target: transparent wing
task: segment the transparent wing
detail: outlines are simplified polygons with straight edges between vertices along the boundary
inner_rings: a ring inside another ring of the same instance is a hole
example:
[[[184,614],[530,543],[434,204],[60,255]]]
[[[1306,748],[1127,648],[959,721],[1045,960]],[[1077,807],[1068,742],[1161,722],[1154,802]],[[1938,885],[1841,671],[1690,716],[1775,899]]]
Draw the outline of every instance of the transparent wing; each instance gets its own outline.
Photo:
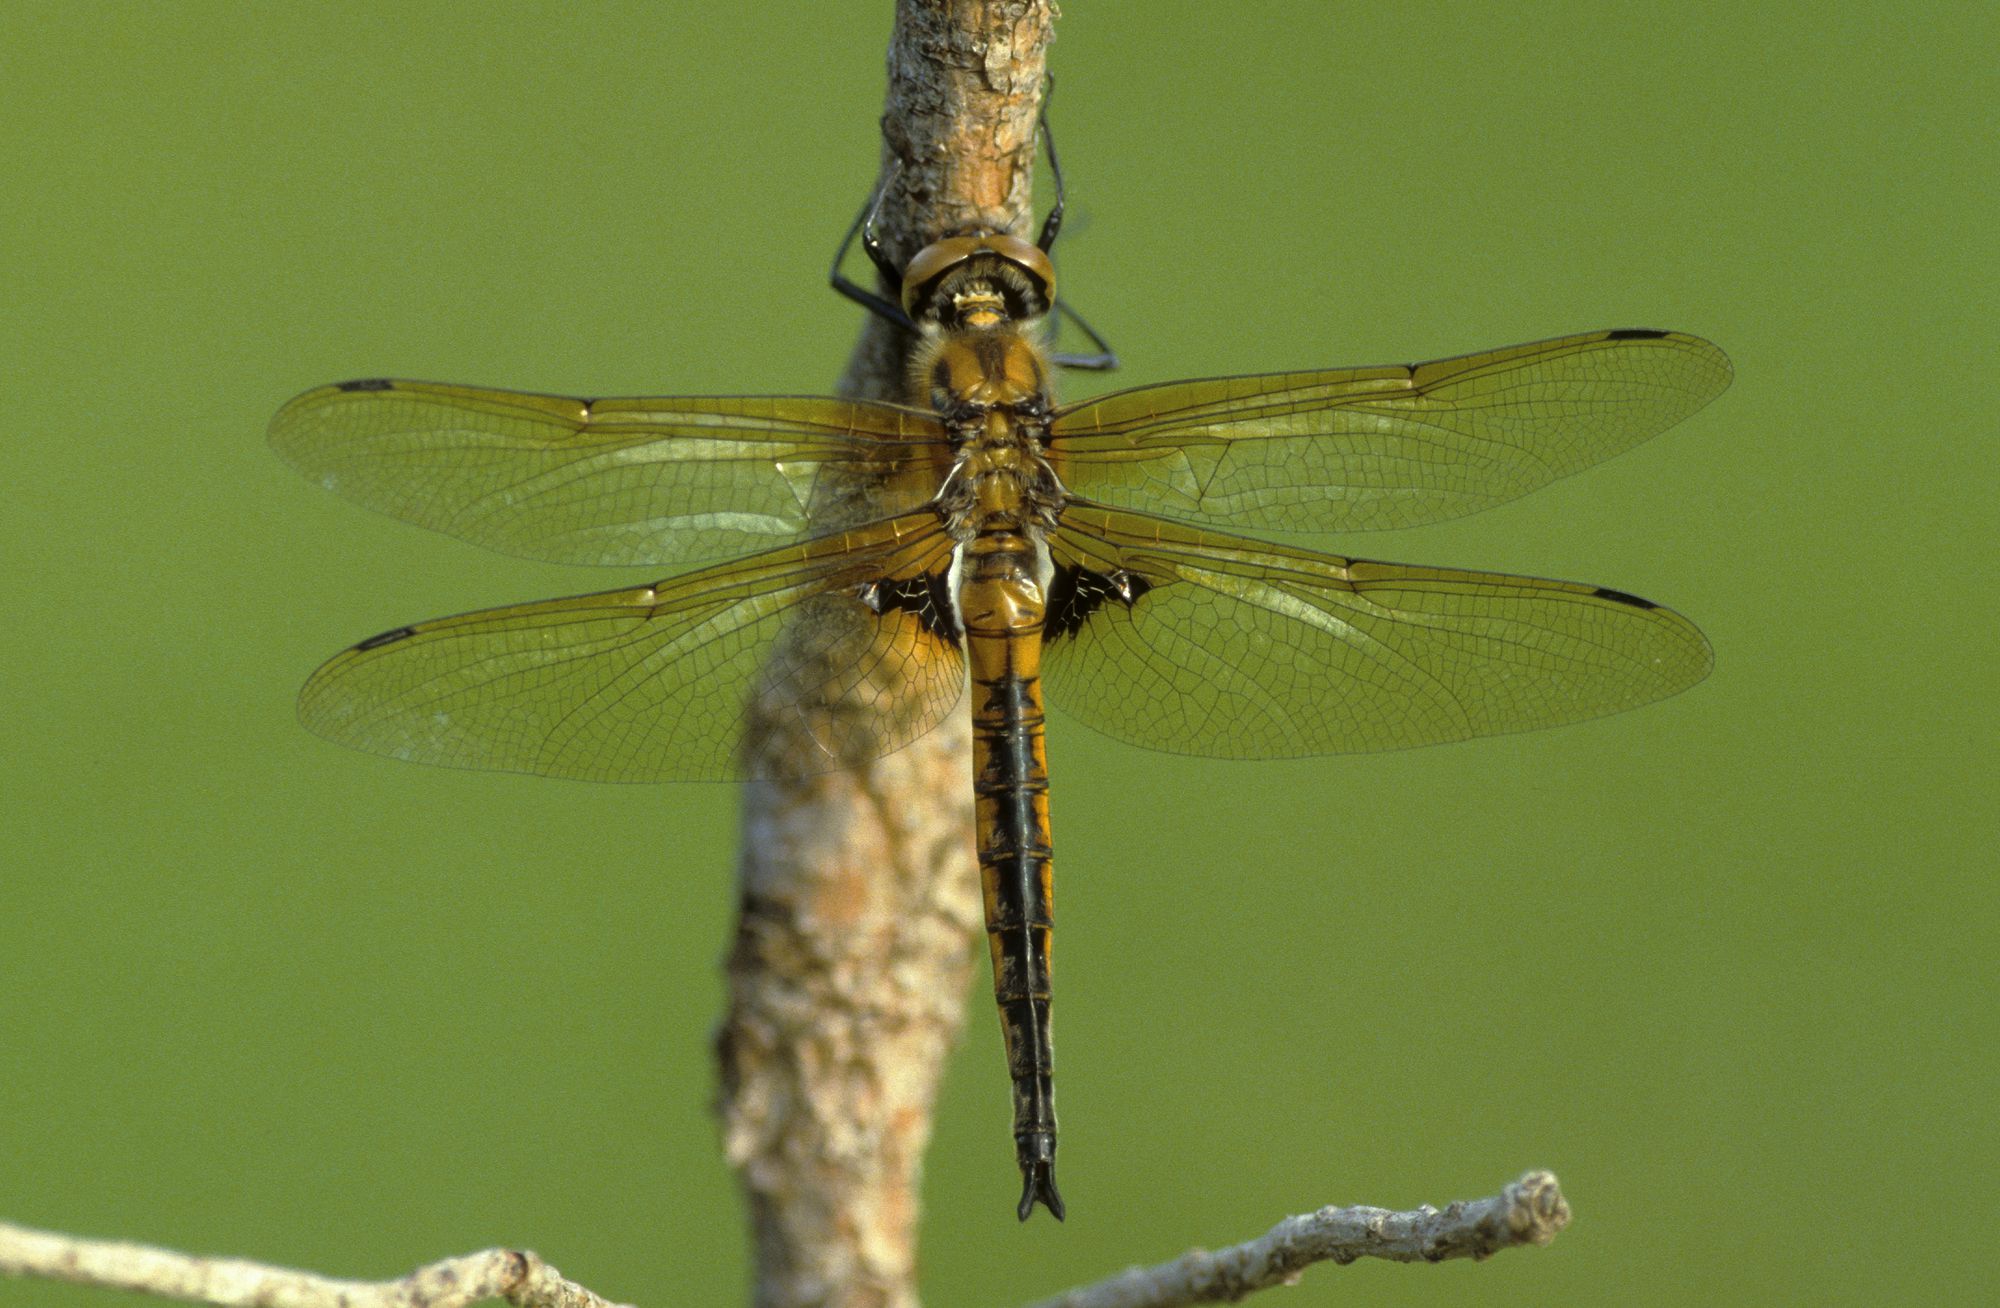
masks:
[[[924,512],[776,550],[648,586],[482,611],[399,628],[358,644],[321,666],[300,694],[300,719],[314,732],[350,747],[416,762],[607,781],[644,781],[804,774],[854,765],[924,734],[957,703],[965,679],[961,651],[923,602],[948,570],[951,544],[933,513]],[[753,714],[760,722],[764,753],[746,757],[739,742]],[[882,602],[884,583],[911,599]]]
[[[1504,575],[1353,560],[1187,529],[1163,520],[1091,508],[1070,508],[1051,548],[1057,571],[1051,590],[1043,679],[1051,702],[1107,735],[1170,752],[1246,758],[1389,750],[1552,726],[1621,711],[1674,694],[1705,677],[1713,659],[1703,635],[1685,618],[1635,597],[1593,586]]]
[[[1610,331],[1575,336],[1422,364],[1219,378],[1136,388],[1066,408],[1053,421],[1051,443],[1064,481],[1084,499],[1211,524],[1283,531],[1339,531],[1406,527],[1458,517],[1511,499],[1624,451],[1686,418],[1720,394],[1732,378],[1729,363],[1718,347],[1690,335],[1649,331]]]
[[[566,563],[662,566],[711,560],[802,536],[831,470],[866,475],[879,485],[873,517],[912,510],[936,490],[937,478],[914,475],[934,457],[946,458],[934,419],[919,411],[866,401],[802,397],[587,400],[408,381],[364,381],[318,388],[289,401],[272,420],[268,439],[281,456],[326,488],[374,509],[514,555]]]

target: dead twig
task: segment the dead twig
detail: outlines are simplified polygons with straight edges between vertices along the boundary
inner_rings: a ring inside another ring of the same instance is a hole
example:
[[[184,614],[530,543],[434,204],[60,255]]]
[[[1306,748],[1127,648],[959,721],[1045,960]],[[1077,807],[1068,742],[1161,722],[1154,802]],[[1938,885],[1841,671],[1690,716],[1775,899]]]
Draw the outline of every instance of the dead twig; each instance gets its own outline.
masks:
[[[1255,1240],[1214,1252],[1198,1250],[1159,1266],[1132,1270],[1040,1303],[1034,1308],[1176,1308],[1181,1305],[1235,1301],[1258,1290],[1292,1284],[1314,1262],[1348,1263],[1365,1256],[1405,1262],[1487,1257],[1505,1248],[1548,1244],[1569,1222],[1570,1211],[1553,1173],[1534,1170],[1490,1198],[1401,1212],[1371,1207],[1328,1208],[1286,1219]],[[206,1258],[130,1243],[91,1240],[0,1223],[0,1275],[34,1277],[144,1293],[227,1308],[464,1308],[485,1299],[501,1299],[520,1308],[625,1308],[565,1278],[530,1251],[494,1249],[432,1263],[396,1280],[377,1282],[341,1280],[240,1260]]]
[[[1132,1270],[1040,1303],[1034,1308],[1175,1308],[1179,1305],[1232,1302],[1261,1289],[1296,1283],[1307,1265],[1325,1260],[1345,1265],[1365,1256],[1403,1262],[1435,1262],[1464,1257],[1482,1259],[1509,1247],[1546,1245],[1568,1224],[1570,1212],[1553,1172],[1531,1171],[1493,1197],[1454,1203],[1441,1211],[1428,1206],[1401,1212],[1371,1207],[1326,1208],[1285,1219],[1259,1238],[1215,1252],[1196,1250],[1165,1264]]]
[[[499,1298],[520,1308],[625,1308],[567,1280],[531,1251],[492,1249],[428,1264],[399,1279],[377,1282],[343,1280],[241,1260],[201,1257],[133,1243],[93,1240],[0,1223],[0,1275],[40,1278],[143,1293],[226,1308],[457,1308]]]

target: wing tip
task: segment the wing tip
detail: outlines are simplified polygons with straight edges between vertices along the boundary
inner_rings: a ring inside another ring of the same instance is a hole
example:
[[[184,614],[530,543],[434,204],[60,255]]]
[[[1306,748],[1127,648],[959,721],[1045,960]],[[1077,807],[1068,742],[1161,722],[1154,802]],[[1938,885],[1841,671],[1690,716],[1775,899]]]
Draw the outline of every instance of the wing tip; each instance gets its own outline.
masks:
[[[1729,387],[1734,377],[1733,365],[1726,352],[1712,341],[1692,333],[1650,328],[1625,328],[1606,331],[1599,338],[1606,342],[1664,342],[1675,348],[1686,350],[1703,358],[1714,370],[1711,387],[1695,392],[1699,397],[1696,409],[1706,405]]]
[[[293,448],[292,439],[308,421],[301,416],[326,401],[337,396],[388,392],[397,389],[398,383],[390,379],[377,377],[351,380],[316,386],[295,395],[284,403],[271,418],[266,431],[267,441],[282,457],[303,469],[306,463],[301,453]]]

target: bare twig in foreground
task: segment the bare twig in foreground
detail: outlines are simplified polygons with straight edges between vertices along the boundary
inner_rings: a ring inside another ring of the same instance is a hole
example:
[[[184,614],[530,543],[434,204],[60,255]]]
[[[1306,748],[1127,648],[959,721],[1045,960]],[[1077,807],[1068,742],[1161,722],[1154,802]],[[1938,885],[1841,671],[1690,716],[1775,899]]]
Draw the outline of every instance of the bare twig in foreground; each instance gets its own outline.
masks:
[[[1255,1291],[1296,1282],[1305,1267],[1319,1260],[1345,1264],[1365,1256],[1407,1262],[1486,1257],[1508,1247],[1548,1244],[1569,1221],[1569,1209],[1553,1173],[1534,1170],[1495,1197],[1405,1212],[1368,1207],[1328,1208],[1284,1220],[1260,1238],[1216,1252],[1196,1251],[1152,1268],[1135,1269],[1044,1302],[1034,1308],[1162,1308],[1237,1300]],[[398,1280],[377,1283],[341,1280],[244,1261],[204,1258],[130,1243],[89,1240],[0,1223],[0,1275],[33,1277],[140,1292],[227,1308],[462,1308],[486,1299],[501,1299],[520,1308],[624,1308],[564,1278],[532,1252],[496,1248],[427,1265]]]
[[[378,1282],[340,1280],[241,1260],[206,1258],[131,1243],[89,1240],[0,1223],[0,1275],[27,1276],[144,1293],[230,1308],[456,1308],[488,1299],[502,1299],[521,1308],[624,1308],[568,1281],[532,1252],[496,1248],[427,1265],[397,1280]]]
[[[1454,1203],[1442,1211],[1425,1206],[1406,1213],[1371,1207],[1328,1208],[1285,1219],[1260,1238],[1216,1252],[1197,1250],[1152,1268],[1137,1268],[1039,1304],[1034,1308],[1171,1308],[1178,1305],[1235,1301],[1256,1290],[1295,1283],[1307,1265],[1324,1260],[1344,1265],[1362,1257],[1435,1262],[1464,1256],[1480,1260],[1504,1248],[1548,1244],[1569,1221],[1569,1209],[1553,1172],[1531,1171],[1493,1197]]]

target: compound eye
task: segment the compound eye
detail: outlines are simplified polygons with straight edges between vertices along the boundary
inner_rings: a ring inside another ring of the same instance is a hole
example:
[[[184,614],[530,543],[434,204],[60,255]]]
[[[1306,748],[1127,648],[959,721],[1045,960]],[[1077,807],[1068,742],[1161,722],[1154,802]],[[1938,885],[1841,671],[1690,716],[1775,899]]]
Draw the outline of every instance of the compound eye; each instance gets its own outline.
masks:
[[[943,239],[923,248],[911,259],[904,272],[901,297],[904,310],[913,318],[921,318],[928,308],[937,285],[946,274],[978,253],[985,238],[974,236],[962,236]]]
[[[1005,233],[984,237],[984,249],[1012,263],[1029,281],[1040,301],[1039,312],[1045,312],[1054,302],[1055,272],[1048,254],[1032,242]]]

